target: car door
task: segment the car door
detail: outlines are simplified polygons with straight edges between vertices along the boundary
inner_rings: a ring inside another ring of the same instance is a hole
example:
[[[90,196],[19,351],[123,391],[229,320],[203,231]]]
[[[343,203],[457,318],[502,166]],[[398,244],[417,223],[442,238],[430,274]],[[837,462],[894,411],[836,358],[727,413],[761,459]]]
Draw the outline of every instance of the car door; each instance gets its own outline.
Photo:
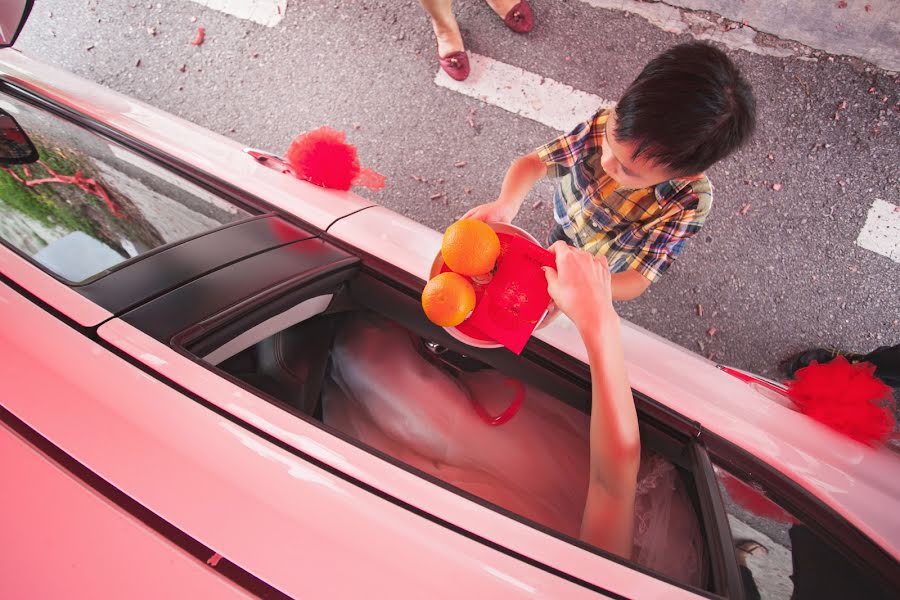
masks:
[[[0,110],[9,117],[9,129],[38,147],[40,154],[28,160],[5,161],[0,174],[0,288],[4,367],[0,409],[8,452],[4,452],[4,514],[11,518],[4,555],[3,597],[19,597],[22,590],[78,589],[89,595],[112,596],[130,589],[146,594],[155,589],[162,595],[263,595],[277,598],[277,591],[227,560],[214,559],[216,571],[205,563],[218,554],[146,506],[140,482],[119,480],[106,469],[121,459],[126,449],[119,443],[130,422],[143,420],[125,400],[142,396],[147,380],[140,370],[110,354],[95,336],[96,326],[130,306],[230,260],[313,235],[223,191],[189,169],[168,170],[153,151],[108,128],[108,124],[63,110],[60,104],[0,81]],[[43,581],[50,586],[42,589],[36,575],[46,572],[48,546],[77,557],[77,570],[67,569]],[[136,456],[158,454],[161,450],[154,431],[150,438],[134,433]],[[186,456],[175,452],[165,477],[178,477]],[[42,491],[55,495],[43,498],[53,510],[38,512],[35,495]],[[118,563],[120,580],[100,573]],[[191,501],[176,491],[172,500],[175,506]],[[103,400],[119,404],[113,412],[103,410]],[[222,231],[228,231],[229,245],[219,244]],[[198,244],[196,239],[210,230],[213,236]],[[161,482],[143,473],[153,488]],[[16,510],[35,503],[34,511]],[[5,49],[1,57],[15,56]]]
[[[63,256],[64,263],[37,254],[53,241],[28,237],[42,222],[31,214],[3,232],[0,319],[5,360],[0,373],[3,423],[16,432],[15,443],[37,445],[89,489],[107,491],[106,507],[151,527],[154,539],[165,538],[168,551],[191,555],[215,582],[226,576],[230,587],[269,597],[309,594],[356,598],[372,590],[397,585],[450,598],[460,592],[505,597],[520,596],[523,586],[547,597],[586,595],[579,586],[459,534],[350,480],[339,468],[315,462],[253,424],[252,412],[235,414],[235,396],[210,393],[206,398],[162,375],[161,350],[132,353],[135,343],[153,339],[114,315],[139,315],[142,308],[190,288],[211,299],[214,312],[269,284],[312,284],[332,271],[351,268],[356,260],[281,217],[243,214],[234,222],[127,257]],[[94,222],[117,224],[114,212],[95,192],[102,177],[85,169],[81,174],[96,181],[87,191],[77,186],[78,200],[100,212]],[[203,311],[192,313],[190,302],[165,318],[143,321],[149,327],[191,325]],[[5,176],[8,188],[28,193],[23,166]],[[43,534],[54,520],[27,514],[25,521],[33,535]],[[210,292],[209,281],[236,282],[232,296],[224,298]],[[13,590],[28,586],[33,572],[25,570],[5,581]],[[118,187],[108,196],[124,208],[128,203]],[[24,494],[7,495],[10,508],[28,500]],[[22,554],[16,564],[37,561],[34,553]],[[90,576],[98,566],[84,559],[83,572]],[[448,572],[459,582],[450,589],[443,582]],[[63,161],[84,146],[62,149]],[[118,334],[131,327],[132,345]],[[223,254],[236,248],[242,252],[223,261]],[[69,178],[60,164],[49,167]],[[134,219],[144,232],[147,219]],[[54,208],[70,204],[57,199]],[[353,577],[344,574],[352,564]]]
[[[712,496],[721,499],[722,510],[716,517],[729,532],[734,543],[723,551],[734,550],[745,596],[779,599],[844,598],[852,597],[881,598],[895,597],[900,589],[900,571],[895,560],[833,510],[786,477],[743,450],[710,433],[702,435],[710,449],[705,478]]]
[[[270,373],[245,378],[220,366],[254,345],[265,344],[265,338],[316,319],[326,312],[337,314],[359,303],[415,328],[420,327],[442,343],[454,343],[440,329],[426,323],[414,289],[406,289],[394,265],[355,255],[352,249],[316,239],[298,242],[230,264],[143,304],[104,324],[98,332],[105,340],[159,374],[222,411],[290,447],[304,459],[340,473],[357,486],[474,541],[502,552],[551,576],[564,579],[599,594],[661,594],[667,597],[691,597],[698,591],[677,586],[632,564],[524,521],[408,468],[322,425],[311,408],[298,401],[303,386],[274,381]],[[716,553],[716,590],[737,590],[733,555]],[[521,373],[536,370],[512,355],[498,353],[489,358]],[[307,344],[319,343],[327,330],[312,325],[307,331]],[[663,434],[646,431],[677,454],[680,446]],[[710,535],[720,549],[729,547],[722,531],[709,527]],[[274,359],[280,364],[295,364],[289,348],[283,347]],[[582,383],[566,387],[573,395],[584,396],[584,373],[576,376]],[[296,398],[279,395],[297,393]]]

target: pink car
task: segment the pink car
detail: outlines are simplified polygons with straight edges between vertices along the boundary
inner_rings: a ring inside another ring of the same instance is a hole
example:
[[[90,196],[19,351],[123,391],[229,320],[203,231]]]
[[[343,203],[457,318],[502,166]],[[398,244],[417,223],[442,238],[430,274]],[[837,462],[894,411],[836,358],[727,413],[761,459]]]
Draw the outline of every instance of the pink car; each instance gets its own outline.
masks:
[[[568,319],[560,318],[533,337],[520,357],[504,350],[468,348],[425,319],[418,299],[441,240],[438,233],[351,193],[326,191],[281,172],[278,160],[7,48],[0,52],[0,340],[0,455],[2,459],[0,598],[410,597],[489,598],[897,597],[900,591],[900,456],[847,439],[795,411],[776,383],[721,367],[628,323],[622,323],[628,370],[641,424],[642,445],[673,465],[701,534],[698,580],[692,584],[603,551],[471,493],[323,422],[321,396],[331,368],[330,355],[343,320],[364,312],[411,332],[437,363],[456,371],[491,369],[541,390],[582,414],[590,407],[590,383],[584,346]],[[23,0],[0,7],[0,34],[9,46],[32,4]]]

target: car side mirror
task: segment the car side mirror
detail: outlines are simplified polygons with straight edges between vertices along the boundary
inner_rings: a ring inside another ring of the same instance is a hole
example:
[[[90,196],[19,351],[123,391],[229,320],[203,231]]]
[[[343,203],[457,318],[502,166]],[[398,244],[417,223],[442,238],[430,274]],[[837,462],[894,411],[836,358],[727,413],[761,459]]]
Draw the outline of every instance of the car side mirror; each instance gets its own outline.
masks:
[[[0,48],[12,46],[19,34],[33,7],[34,0],[3,0],[0,3]]]
[[[0,110],[0,165],[33,163],[39,159],[38,151],[22,128],[18,124],[13,117],[4,111]]]

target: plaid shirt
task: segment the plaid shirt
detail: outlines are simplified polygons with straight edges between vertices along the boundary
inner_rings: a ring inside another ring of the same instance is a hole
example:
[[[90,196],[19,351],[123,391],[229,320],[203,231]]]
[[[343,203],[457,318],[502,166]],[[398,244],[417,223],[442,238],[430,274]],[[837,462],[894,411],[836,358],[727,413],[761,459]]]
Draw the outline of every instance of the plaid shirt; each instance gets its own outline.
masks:
[[[634,269],[653,282],[669,268],[687,240],[701,229],[712,204],[712,187],[706,175],[694,180],[672,180],[645,189],[625,189],[604,172],[600,164],[602,139],[609,110],[605,108],[571,131],[537,149],[538,156],[548,166],[548,176],[561,178],[554,197],[554,215],[566,236],[577,246],[589,252],[606,256],[611,273]]]

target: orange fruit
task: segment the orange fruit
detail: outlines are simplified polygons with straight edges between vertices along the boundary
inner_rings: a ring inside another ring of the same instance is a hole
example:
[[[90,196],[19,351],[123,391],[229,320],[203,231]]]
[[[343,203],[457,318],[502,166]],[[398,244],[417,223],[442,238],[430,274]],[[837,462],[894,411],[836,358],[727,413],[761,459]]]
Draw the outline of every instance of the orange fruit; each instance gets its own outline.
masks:
[[[433,277],[426,285],[422,294],[422,306],[427,317],[434,323],[443,327],[450,327],[458,325],[463,322],[475,307],[476,299],[474,289],[469,280],[456,273],[446,272]]]
[[[463,219],[453,224],[446,229],[443,237],[441,251],[442,257],[446,265],[454,272],[467,276],[477,276],[486,274],[492,270],[501,251],[499,238],[492,228],[484,222],[473,219]]]

